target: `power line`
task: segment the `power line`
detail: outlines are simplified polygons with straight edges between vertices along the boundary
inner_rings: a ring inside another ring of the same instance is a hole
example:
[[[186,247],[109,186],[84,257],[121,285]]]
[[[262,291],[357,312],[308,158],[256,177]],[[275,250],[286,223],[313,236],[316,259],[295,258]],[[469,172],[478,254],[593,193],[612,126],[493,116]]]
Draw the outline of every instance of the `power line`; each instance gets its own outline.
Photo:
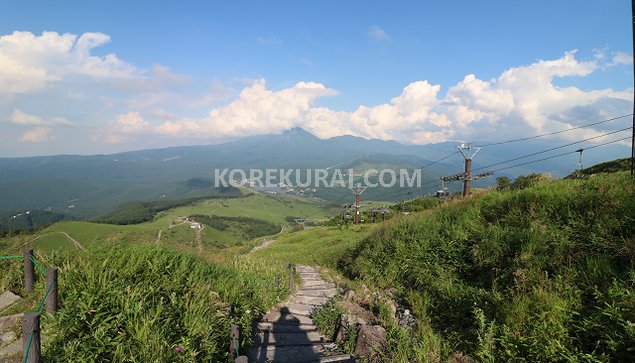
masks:
[[[628,127],[623,129],[622,129],[603,134],[593,137],[574,142],[567,144],[551,148],[537,152],[500,162],[481,167],[474,169],[474,171],[491,168],[491,167],[503,164],[533,156],[541,154],[547,152],[552,151],[570,146],[606,136],[631,129],[633,127]]]
[[[509,166],[494,170],[491,171],[498,172],[509,169],[530,164],[548,160],[568,155],[579,152],[579,150],[575,150],[577,151],[572,151],[535,160],[530,161],[519,164]],[[489,167],[493,165],[498,165],[512,161],[520,159],[561,148],[586,141],[588,140],[583,140],[577,142],[531,154],[521,157],[503,162],[490,165]],[[588,147],[583,150],[587,150],[631,139],[628,137],[626,138],[620,139]],[[422,184],[421,187],[425,187],[439,182],[435,180],[431,180]],[[595,137],[596,138],[601,137],[630,129],[630,127],[625,129],[602,135]],[[479,169],[486,168],[484,167]]]
[[[445,160],[459,153],[459,151],[456,151],[440,159],[430,162],[430,163],[423,166],[420,169],[426,168],[444,160]]]
[[[552,156],[523,163],[505,167],[499,169],[493,171],[495,172],[500,172],[500,171],[518,167],[534,163],[551,159],[560,157],[579,152],[577,149],[576,151],[572,151]],[[630,140],[630,136],[626,138],[624,138],[604,143],[592,146],[585,149],[586,150],[604,146],[615,143],[627,140]]]
[[[529,140],[544,137],[558,134],[570,131],[588,127],[621,119],[626,117],[633,116],[632,112],[631,114],[624,115],[604,120],[588,124],[567,129],[535,136],[528,137],[510,140],[481,145],[478,147],[485,147],[499,145],[516,142]]]

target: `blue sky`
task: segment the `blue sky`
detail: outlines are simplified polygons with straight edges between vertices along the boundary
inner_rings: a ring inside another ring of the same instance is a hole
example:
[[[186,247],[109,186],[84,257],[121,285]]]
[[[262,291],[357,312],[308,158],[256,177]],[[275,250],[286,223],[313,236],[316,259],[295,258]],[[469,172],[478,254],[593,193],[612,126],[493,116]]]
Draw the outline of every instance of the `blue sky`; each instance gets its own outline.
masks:
[[[158,2],[2,1],[0,11],[0,156],[102,153],[177,145],[215,143],[255,134],[277,132],[299,125],[321,137],[347,134],[421,144],[443,141],[463,141],[507,138],[514,135],[557,130],[631,112],[633,79],[630,1],[606,0],[602,1],[312,1],[200,1]],[[600,128],[563,136],[575,139],[604,132]]]

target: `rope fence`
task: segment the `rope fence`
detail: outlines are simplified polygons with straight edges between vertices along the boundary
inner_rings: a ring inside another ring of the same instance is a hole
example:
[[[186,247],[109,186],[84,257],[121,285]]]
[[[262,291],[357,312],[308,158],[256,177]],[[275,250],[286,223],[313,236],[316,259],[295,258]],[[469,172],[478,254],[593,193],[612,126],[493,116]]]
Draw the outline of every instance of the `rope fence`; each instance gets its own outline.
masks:
[[[33,256],[33,249],[26,248],[23,256],[13,255],[8,255],[0,256],[0,260],[7,259],[22,259],[24,264],[24,289],[27,294],[33,292],[33,288],[35,277],[35,268],[46,277],[46,288],[45,293],[34,311],[25,314],[22,321],[23,331],[22,337],[23,341],[24,354],[23,363],[36,363],[40,362],[40,352],[41,348],[40,331],[40,316],[46,305],[46,310],[51,313],[56,312],[58,308],[58,299],[57,295],[58,287],[57,268],[53,268],[46,270],[39,264]]]

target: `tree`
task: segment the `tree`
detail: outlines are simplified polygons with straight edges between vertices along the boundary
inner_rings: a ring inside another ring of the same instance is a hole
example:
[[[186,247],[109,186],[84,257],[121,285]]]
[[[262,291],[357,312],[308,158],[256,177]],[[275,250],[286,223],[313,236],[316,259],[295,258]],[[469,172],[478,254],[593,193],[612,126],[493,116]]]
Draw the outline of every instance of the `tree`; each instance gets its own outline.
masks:
[[[502,190],[506,190],[511,188],[511,181],[509,177],[505,176],[501,176],[501,177],[496,178],[497,186],[497,190],[501,191]]]

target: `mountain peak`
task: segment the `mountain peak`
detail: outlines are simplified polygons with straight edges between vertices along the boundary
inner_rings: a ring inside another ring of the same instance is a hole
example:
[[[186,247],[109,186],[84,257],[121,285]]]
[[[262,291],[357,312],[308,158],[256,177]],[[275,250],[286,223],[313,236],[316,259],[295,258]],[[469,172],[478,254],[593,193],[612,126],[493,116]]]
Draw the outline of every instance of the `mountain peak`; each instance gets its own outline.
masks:
[[[314,135],[304,129],[300,127],[293,127],[283,132],[283,135],[300,135],[316,137]]]
[[[318,140],[320,139],[311,133],[300,127],[294,127],[283,132],[281,135],[287,139],[312,140]]]

